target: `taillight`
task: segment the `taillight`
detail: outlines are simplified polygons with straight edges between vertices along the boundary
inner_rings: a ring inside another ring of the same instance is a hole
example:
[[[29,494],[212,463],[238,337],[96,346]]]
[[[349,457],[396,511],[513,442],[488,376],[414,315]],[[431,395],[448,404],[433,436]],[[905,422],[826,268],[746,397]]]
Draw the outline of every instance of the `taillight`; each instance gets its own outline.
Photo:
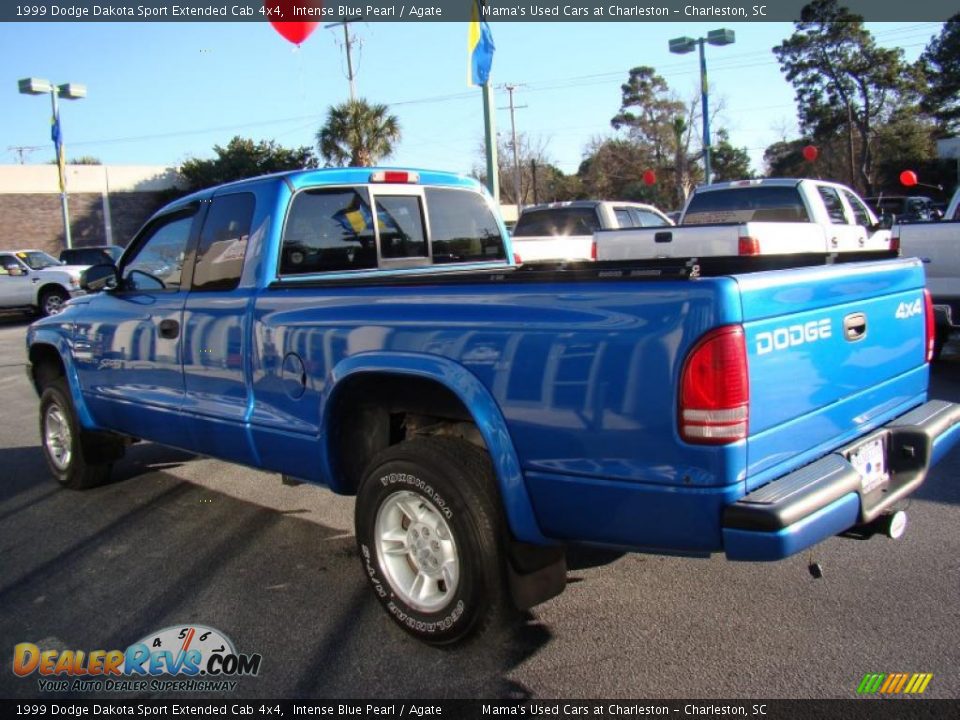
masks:
[[[680,434],[685,441],[696,444],[726,444],[746,438],[748,433],[749,411],[749,385],[745,337],[742,326],[734,325],[712,330],[699,340],[690,353],[682,370],[679,410]]]
[[[591,244],[591,248],[590,259],[596,262],[597,258],[597,244],[595,240]]]
[[[936,337],[936,329],[932,299],[929,290],[924,289],[925,321],[925,362],[930,363],[934,358],[934,352]]]
[[[893,252],[899,253],[901,248],[901,241],[899,236],[892,236],[890,240],[890,244],[889,249]]]
[[[758,238],[747,236],[739,236],[738,251],[739,256],[751,256],[760,255],[760,244]]]
[[[386,170],[388,171],[376,171],[370,174],[369,181],[372,183],[401,183],[414,184],[419,182],[419,173],[415,172]]]
[[[521,257],[518,253],[514,252],[513,255],[514,264],[517,265],[521,265],[523,262]]]

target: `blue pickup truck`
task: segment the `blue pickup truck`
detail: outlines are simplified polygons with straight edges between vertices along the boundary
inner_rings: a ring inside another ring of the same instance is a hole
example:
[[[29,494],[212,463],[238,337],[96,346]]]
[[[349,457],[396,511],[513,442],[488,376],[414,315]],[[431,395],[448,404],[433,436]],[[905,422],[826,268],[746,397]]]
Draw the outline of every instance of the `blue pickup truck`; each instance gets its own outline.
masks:
[[[39,396],[42,445],[51,473],[64,487],[82,489],[102,483],[129,443],[144,439],[313,482],[356,497],[355,524],[361,564],[376,596],[399,626],[426,642],[446,644],[561,592],[566,582],[565,547],[572,542],[695,555],[723,552],[730,560],[777,560],[837,534],[903,533],[901,502],[959,437],[960,406],[926,399],[934,322],[920,261],[896,259],[763,270],[773,260],[708,258],[549,267],[518,267],[495,207],[476,181],[445,172],[353,168],[292,172],[229,184],[182,198],[157,213],[131,242],[118,265],[95,266],[86,275],[88,294],[28,329],[29,374]]]

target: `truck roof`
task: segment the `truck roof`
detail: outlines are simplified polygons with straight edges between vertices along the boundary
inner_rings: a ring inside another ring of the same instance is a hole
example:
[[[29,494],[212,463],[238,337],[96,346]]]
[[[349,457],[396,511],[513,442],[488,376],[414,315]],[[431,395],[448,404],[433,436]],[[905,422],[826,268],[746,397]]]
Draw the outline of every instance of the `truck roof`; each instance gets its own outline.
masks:
[[[172,208],[198,200],[206,199],[225,190],[241,190],[246,187],[266,181],[273,181],[281,179],[294,189],[322,185],[335,185],[344,184],[355,185],[372,183],[372,174],[379,172],[405,172],[417,176],[417,182],[412,184],[459,187],[483,191],[483,185],[476,179],[456,173],[415,168],[387,167],[358,167],[307,169],[287,171],[247,178],[203,189],[178,199],[166,207]]]

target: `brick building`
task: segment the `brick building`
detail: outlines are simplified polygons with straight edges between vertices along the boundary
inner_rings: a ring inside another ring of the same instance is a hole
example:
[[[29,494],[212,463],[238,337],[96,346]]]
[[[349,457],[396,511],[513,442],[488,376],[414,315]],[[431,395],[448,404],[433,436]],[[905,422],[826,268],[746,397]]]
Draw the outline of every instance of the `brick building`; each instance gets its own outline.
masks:
[[[66,169],[73,246],[109,244],[126,245],[136,231],[151,214],[171,198],[173,192],[182,182],[175,168],[159,166],[68,165]],[[57,169],[55,165],[1,165],[0,170],[0,250],[31,248],[43,250],[55,256],[65,245]]]

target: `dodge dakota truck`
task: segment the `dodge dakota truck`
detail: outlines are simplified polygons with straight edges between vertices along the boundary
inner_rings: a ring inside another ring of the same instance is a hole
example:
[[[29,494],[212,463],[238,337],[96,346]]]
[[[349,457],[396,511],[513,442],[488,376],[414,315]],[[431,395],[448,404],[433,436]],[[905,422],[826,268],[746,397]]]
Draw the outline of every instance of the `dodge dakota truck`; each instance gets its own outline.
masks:
[[[899,536],[906,527],[901,504],[958,438],[960,406],[927,398],[933,320],[919,260],[896,259],[749,272],[757,259],[588,263],[562,268],[517,266],[493,202],[474,179],[432,171],[350,168],[290,172],[224,185],[179,199],[158,212],[131,241],[118,265],[93,266],[87,274],[88,295],[69,302],[61,314],[35,322],[27,332],[28,371],[39,397],[40,441],[51,475],[68,489],[102,484],[129,443],[141,438],[316,483],[356,498],[355,531],[362,572],[390,617],[410,634],[435,645],[456,641],[562,592],[566,581],[565,547],[575,542],[754,562],[782,559],[838,534]]]
[[[656,229],[602,230],[595,233],[596,258],[600,260],[617,260],[654,257],[671,257],[827,253],[886,251],[892,249],[889,219],[880,220],[852,190],[836,183],[806,179],[760,179],[729,182],[697,187],[688,201],[677,227]]]
[[[894,226],[893,234],[904,256],[919,257],[925,265],[928,288],[932,296],[936,318],[936,333],[935,356],[938,356],[951,335],[960,329],[960,187],[958,187],[942,219],[937,221],[900,223]]]

